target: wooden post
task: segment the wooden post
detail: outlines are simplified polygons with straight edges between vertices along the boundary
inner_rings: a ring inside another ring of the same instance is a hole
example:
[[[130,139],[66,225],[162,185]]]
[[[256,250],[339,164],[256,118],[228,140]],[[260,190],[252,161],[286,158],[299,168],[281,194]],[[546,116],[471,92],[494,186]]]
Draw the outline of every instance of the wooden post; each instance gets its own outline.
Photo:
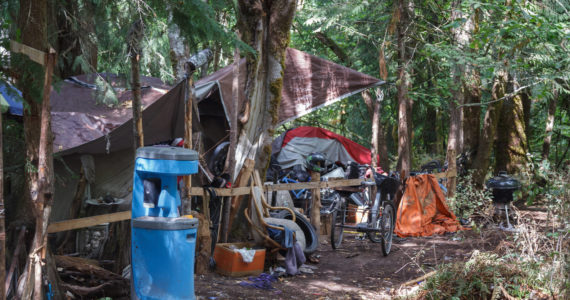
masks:
[[[132,94],[133,98],[132,102],[133,122],[134,150],[144,146],[144,138],[141,107],[141,94],[140,71],[140,56],[142,52],[141,45],[140,46],[144,33],[144,25],[142,20],[137,20],[132,25],[128,33],[128,49],[131,61]]]
[[[185,115],[184,122],[185,126],[184,137],[184,147],[188,149],[192,149],[192,114],[193,92],[193,79],[191,74],[189,74],[187,80],[187,88],[186,86],[187,97],[185,103]],[[185,209],[185,213],[191,211],[190,202],[191,197],[190,193],[191,187],[191,176],[185,176],[183,178],[187,193],[184,198],[188,202],[182,204]]]
[[[312,190],[311,204],[310,217],[311,223],[314,227],[316,232],[319,234],[321,233],[321,227],[320,210],[322,206],[321,204],[320,187]],[[320,173],[311,171],[311,177],[313,182],[320,182]]]
[[[5,261],[6,253],[5,244],[6,239],[5,228],[5,213],[3,191],[3,146],[2,141],[3,137],[2,126],[2,115],[0,112],[0,299],[5,299],[6,291],[7,287],[5,290],[3,283],[6,282],[6,265]]]

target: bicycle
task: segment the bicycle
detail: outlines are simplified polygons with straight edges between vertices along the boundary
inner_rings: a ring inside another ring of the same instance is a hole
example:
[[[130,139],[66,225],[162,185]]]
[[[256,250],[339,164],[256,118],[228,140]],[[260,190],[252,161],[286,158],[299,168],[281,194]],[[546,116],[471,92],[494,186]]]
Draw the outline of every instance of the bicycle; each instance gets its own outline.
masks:
[[[365,233],[370,240],[375,243],[380,243],[383,255],[387,256],[391,250],[395,221],[395,207],[393,201],[394,195],[400,184],[399,180],[393,177],[383,175],[373,172],[373,178],[363,181],[359,192],[352,193],[347,197],[357,204],[360,196],[363,199],[364,211],[368,216],[366,221],[353,225],[346,225],[347,208],[346,197],[343,197],[338,206],[332,211],[331,234],[331,245],[333,249],[338,249],[341,244],[345,228],[354,230]]]

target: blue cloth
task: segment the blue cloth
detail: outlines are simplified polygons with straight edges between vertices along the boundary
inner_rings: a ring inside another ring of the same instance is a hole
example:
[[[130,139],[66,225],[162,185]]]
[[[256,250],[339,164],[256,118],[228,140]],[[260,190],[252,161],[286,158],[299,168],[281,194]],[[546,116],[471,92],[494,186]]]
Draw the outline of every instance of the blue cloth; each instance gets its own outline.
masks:
[[[280,230],[271,228],[267,228],[269,236],[275,241],[279,243],[282,247],[289,249],[293,247],[293,243],[294,239],[293,235],[293,231],[289,229],[286,227],[280,225],[268,224],[273,226],[278,227],[284,228],[284,230]]]

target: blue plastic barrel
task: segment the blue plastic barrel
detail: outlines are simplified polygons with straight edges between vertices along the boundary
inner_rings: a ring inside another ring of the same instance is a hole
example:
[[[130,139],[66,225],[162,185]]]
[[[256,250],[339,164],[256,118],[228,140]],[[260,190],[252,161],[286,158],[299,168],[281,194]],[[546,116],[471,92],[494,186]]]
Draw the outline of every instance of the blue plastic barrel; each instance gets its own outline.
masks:
[[[198,219],[181,218],[179,213],[181,202],[178,186],[179,176],[194,174],[198,172],[198,154],[194,151],[188,149],[172,147],[151,147],[137,148],[133,183],[131,252],[132,279],[131,299],[194,299],[194,265],[196,236],[198,223]]]
[[[133,299],[163,300],[172,299],[195,299],[194,290],[194,263],[196,239],[198,223],[198,219],[154,217],[144,216],[132,220],[132,266],[132,279],[134,294]]]

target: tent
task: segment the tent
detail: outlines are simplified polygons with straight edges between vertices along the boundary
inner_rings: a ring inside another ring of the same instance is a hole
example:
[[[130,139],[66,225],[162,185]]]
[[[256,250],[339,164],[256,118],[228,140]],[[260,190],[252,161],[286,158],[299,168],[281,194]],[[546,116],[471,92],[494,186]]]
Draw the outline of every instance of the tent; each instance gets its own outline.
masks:
[[[119,105],[112,110],[95,104],[94,89],[81,85],[64,83],[59,92],[52,92],[53,130],[55,135],[54,150],[57,157],[55,169],[57,175],[54,208],[52,214],[52,221],[67,219],[68,210],[77,186],[77,176],[82,166],[88,175],[89,192],[93,198],[105,196],[126,200],[125,205],[130,205],[130,192],[132,188],[133,162],[132,156],[133,134],[129,103],[130,91],[123,91],[119,96]],[[303,115],[318,108],[383,83],[378,79],[294,49],[287,49],[286,56],[283,90],[279,119],[281,123]],[[198,110],[193,118],[193,128],[201,133],[204,144],[202,153],[207,161],[212,149],[222,141],[228,139],[233,69],[230,65],[196,82],[195,89]],[[157,79],[143,78],[142,85],[152,86],[143,92],[143,125],[145,144],[149,145],[171,140],[182,136],[184,131],[184,102],[187,96],[186,80],[171,88]],[[245,82],[245,59],[239,62],[240,70],[240,101],[244,99],[243,93]],[[93,77],[80,77],[86,81],[93,81]]]
[[[371,164],[371,153],[369,149],[347,138],[322,128],[304,126],[289,130],[273,141],[272,147],[272,158],[283,170],[298,165],[304,165],[306,157],[311,153],[316,152],[320,152],[324,154],[329,161],[345,163],[349,161],[353,161],[362,164]]]
[[[8,83],[4,82],[0,80],[0,104],[1,112],[4,113],[8,112],[9,114],[17,116],[23,116],[23,104],[22,93],[17,89]]]
[[[405,185],[405,191],[398,205],[395,231],[400,237],[421,236],[430,236],[434,234],[443,234],[447,232],[455,232],[463,229],[456,217],[448,207],[446,203],[445,197],[434,175],[430,174],[423,174],[425,175],[412,176],[407,179]]]

